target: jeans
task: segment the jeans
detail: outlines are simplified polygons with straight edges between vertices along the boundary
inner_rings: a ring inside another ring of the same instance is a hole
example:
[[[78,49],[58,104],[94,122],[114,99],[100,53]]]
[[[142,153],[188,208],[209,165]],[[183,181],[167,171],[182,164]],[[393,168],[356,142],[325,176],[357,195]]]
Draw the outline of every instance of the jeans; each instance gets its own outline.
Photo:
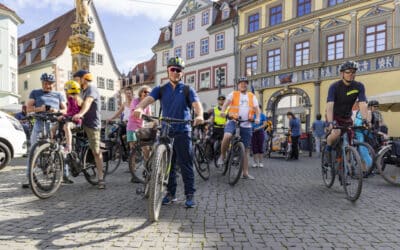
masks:
[[[296,159],[296,161],[299,157],[299,140],[300,136],[291,136],[292,142],[292,154],[290,158],[292,159]]]
[[[169,195],[170,194],[175,197],[177,184],[176,179],[176,165],[179,165],[184,184],[184,195],[193,195],[195,191],[194,185],[193,150],[191,140],[191,131],[183,132],[173,134],[172,137],[174,137],[173,149],[173,153],[171,163],[171,168],[167,187]]]
[[[315,149],[317,154],[321,153],[320,152],[321,146],[321,141],[323,137],[314,136],[315,142]]]

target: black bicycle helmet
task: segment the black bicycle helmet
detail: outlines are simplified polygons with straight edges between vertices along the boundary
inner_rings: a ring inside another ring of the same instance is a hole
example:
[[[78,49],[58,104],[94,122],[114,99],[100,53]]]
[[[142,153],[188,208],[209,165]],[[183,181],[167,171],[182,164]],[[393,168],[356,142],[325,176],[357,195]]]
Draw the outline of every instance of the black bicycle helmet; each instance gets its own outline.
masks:
[[[226,99],[225,95],[222,95],[218,96],[217,100],[226,100]]]
[[[53,83],[56,81],[55,78],[56,77],[52,74],[43,73],[41,76],[40,80],[43,82],[44,81],[45,81]]]
[[[168,60],[168,61],[167,67],[173,66],[178,67],[184,69],[185,65],[185,63],[182,58],[175,56],[177,57],[173,57]]]
[[[82,70],[78,70],[73,76],[74,77],[84,78],[86,80],[91,81],[93,80],[93,76],[89,71],[81,69]]]
[[[249,81],[247,77],[240,77],[238,80],[237,84],[239,84],[241,82],[246,82],[248,85]]]
[[[344,63],[340,66],[340,72],[342,72],[349,69],[353,69],[357,71],[358,69],[358,64],[356,62],[352,61],[348,61]]]
[[[368,102],[368,105],[369,107],[374,106],[379,106],[379,102],[376,100],[372,100]]]

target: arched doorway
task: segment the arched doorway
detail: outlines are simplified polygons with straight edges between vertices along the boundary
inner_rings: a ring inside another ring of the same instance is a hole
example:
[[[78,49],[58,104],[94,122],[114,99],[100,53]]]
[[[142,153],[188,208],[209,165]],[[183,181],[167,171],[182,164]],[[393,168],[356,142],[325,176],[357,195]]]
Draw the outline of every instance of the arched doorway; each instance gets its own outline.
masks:
[[[283,127],[288,127],[289,122],[286,114],[289,110],[294,113],[296,117],[300,118],[301,124],[301,132],[308,132],[310,125],[310,118],[311,104],[310,99],[307,93],[303,90],[299,88],[286,88],[277,91],[269,98],[266,109],[266,113],[268,117],[272,117],[272,119],[274,126],[274,130],[279,130]]]

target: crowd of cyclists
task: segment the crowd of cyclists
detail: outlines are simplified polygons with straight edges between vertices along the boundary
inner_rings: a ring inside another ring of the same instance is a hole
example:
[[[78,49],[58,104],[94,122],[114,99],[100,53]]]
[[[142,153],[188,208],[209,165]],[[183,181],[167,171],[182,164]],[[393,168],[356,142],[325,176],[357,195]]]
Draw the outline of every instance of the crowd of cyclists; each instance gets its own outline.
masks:
[[[125,101],[118,110],[106,123],[121,117],[131,151],[137,146],[137,131],[144,126],[157,127],[158,123],[145,124],[141,114],[152,115],[150,105],[156,101],[160,101],[160,116],[178,119],[193,120],[191,125],[186,123],[172,124],[169,136],[174,137],[173,150],[167,192],[161,203],[165,205],[175,202],[177,186],[176,178],[178,167],[184,184],[185,206],[189,208],[196,206],[195,195],[195,178],[193,162],[192,128],[204,123],[208,124],[205,131],[207,138],[213,146],[215,141],[220,141],[220,155],[216,162],[218,166],[225,164],[229,142],[235,131],[235,123],[240,122],[240,137],[246,149],[242,171],[242,178],[252,180],[256,178],[249,173],[249,154],[251,149],[253,167],[264,167],[264,154],[270,145],[266,142],[272,135],[272,127],[271,118],[265,116],[255,94],[248,90],[249,80],[243,77],[238,80],[236,89],[227,95],[221,95],[216,98],[215,108],[204,112],[198,95],[194,89],[185,85],[183,79],[185,64],[180,57],[169,58],[167,69],[169,83],[152,88],[143,85],[138,91],[138,95],[135,99],[131,86],[124,89]],[[89,146],[93,154],[98,174],[98,189],[104,189],[106,185],[103,175],[103,157],[100,149],[101,131],[100,95],[93,81],[93,76],[88,70],[80,70],[74,73],[73,79],[65,83],[65,95],[52,90],[56,81],[54,75],[45,73],[41,75],[42,88],[34,90],[30,93],[26,106],[16,116],[23,124],[31,145],[35,143],[42,126],[41,121],[31,122],[27,117],[28,113],[51,112],[63,113],[58,119],[71,118],[64,126],[66,141],[64,148],[64,155],[71,153],[71,130],[76,127],[81,127],[87,135]],[[367,101],[364,84],[355,80],[357,64],[349,60],[340,66],[340,79],[329,87],[324,121],[321,114],[317,114],[311,128],[315,140],[315,150],[319,156],[321,150],[332,151],[332,146],[342,133],[334,126],[349,126],[358,119],[361,125],[375,129],[384,141],[388,132],[378,108],[380,103],[373,100]],[[287,112],[292,147],[290,159],[299,160],[300,119],[292,112]],[[68,175],[68,171],[64,171],[64,183],[72,183]],[[149,149],[143,151],[147,160]],[[320,146],[326,137],[326,147]],[[28,188],[29,184],[23,182],[23,188]],[[47,126],[48,131],[55,131]],[[133,177],[132,182],[136,181]]]

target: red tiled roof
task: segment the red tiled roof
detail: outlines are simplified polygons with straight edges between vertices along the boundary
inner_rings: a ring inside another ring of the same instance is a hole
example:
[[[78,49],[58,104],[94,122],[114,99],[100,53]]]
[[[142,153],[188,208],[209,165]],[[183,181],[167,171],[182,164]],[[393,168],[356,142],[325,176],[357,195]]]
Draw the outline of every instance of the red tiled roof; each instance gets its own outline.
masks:
[[[154,55],[150,60],[143,62],[142,62],[138,64],[132,69],[131,74],[130,74],[132,78],[138,77],[140,73],[144,73],[146,67],[148,73],[144,74],[144,82],[142,83],[154,83],[155,78],[156,64],[156,59]],[[139,83],[139,78],[137,78],[135,82],[138,83]]]
[[[55,31],[54,35],[51,38],[47,45],[49,50],[47,55],[46,60],[55,58],[61,55],[66,48],[68,39],[72,33],[71,25],[75,19],[75,9],[73,9],[68,12],[52,21],[33,31],[18,38],[18,44],[25,43],[29,43],[27,47],[23,52],[19,51],[19,67],[22,68],[26,66],[26,62],[25,53],[28,52],[35,53],[37,48],[39,51],[35,56],[31,58],[31,63],[30,65],[41,62],[40,48],[45,46],[44,35],[49,32]],[[36,49],[32,50],[31,39],[37,39]]]
[[[0,3],[0,9],[1,9],[15,13],[15,11],[14,11],[3,4]]]
[[[227,0],[221,0],[216,3],[220,6],[224,3],[226,2],[229,6],[230,10],[230,14],[229,17],[223,20],[222,19],[222,14],[223,14],[219,7],[216,10],[216,17],[212,25],[213,26],[215,26],[225,22],[229,20],[231,20],[235,17],[236,13],[235,7],[234,9],[233,7],[234,5],[228,3],[231,1]]]
[[[160,33],[159,38],[157,44],[156,44],[152,47],[154,48],[161,45],[168,44],[171,42],[172,38],[172,28],[173,27],[169,26],[167,27],[165,28],[167,29],[162,29],[162,31]],[[170,39],[168,40],[165,39],[165,31],[168,29],[170,33]]]

